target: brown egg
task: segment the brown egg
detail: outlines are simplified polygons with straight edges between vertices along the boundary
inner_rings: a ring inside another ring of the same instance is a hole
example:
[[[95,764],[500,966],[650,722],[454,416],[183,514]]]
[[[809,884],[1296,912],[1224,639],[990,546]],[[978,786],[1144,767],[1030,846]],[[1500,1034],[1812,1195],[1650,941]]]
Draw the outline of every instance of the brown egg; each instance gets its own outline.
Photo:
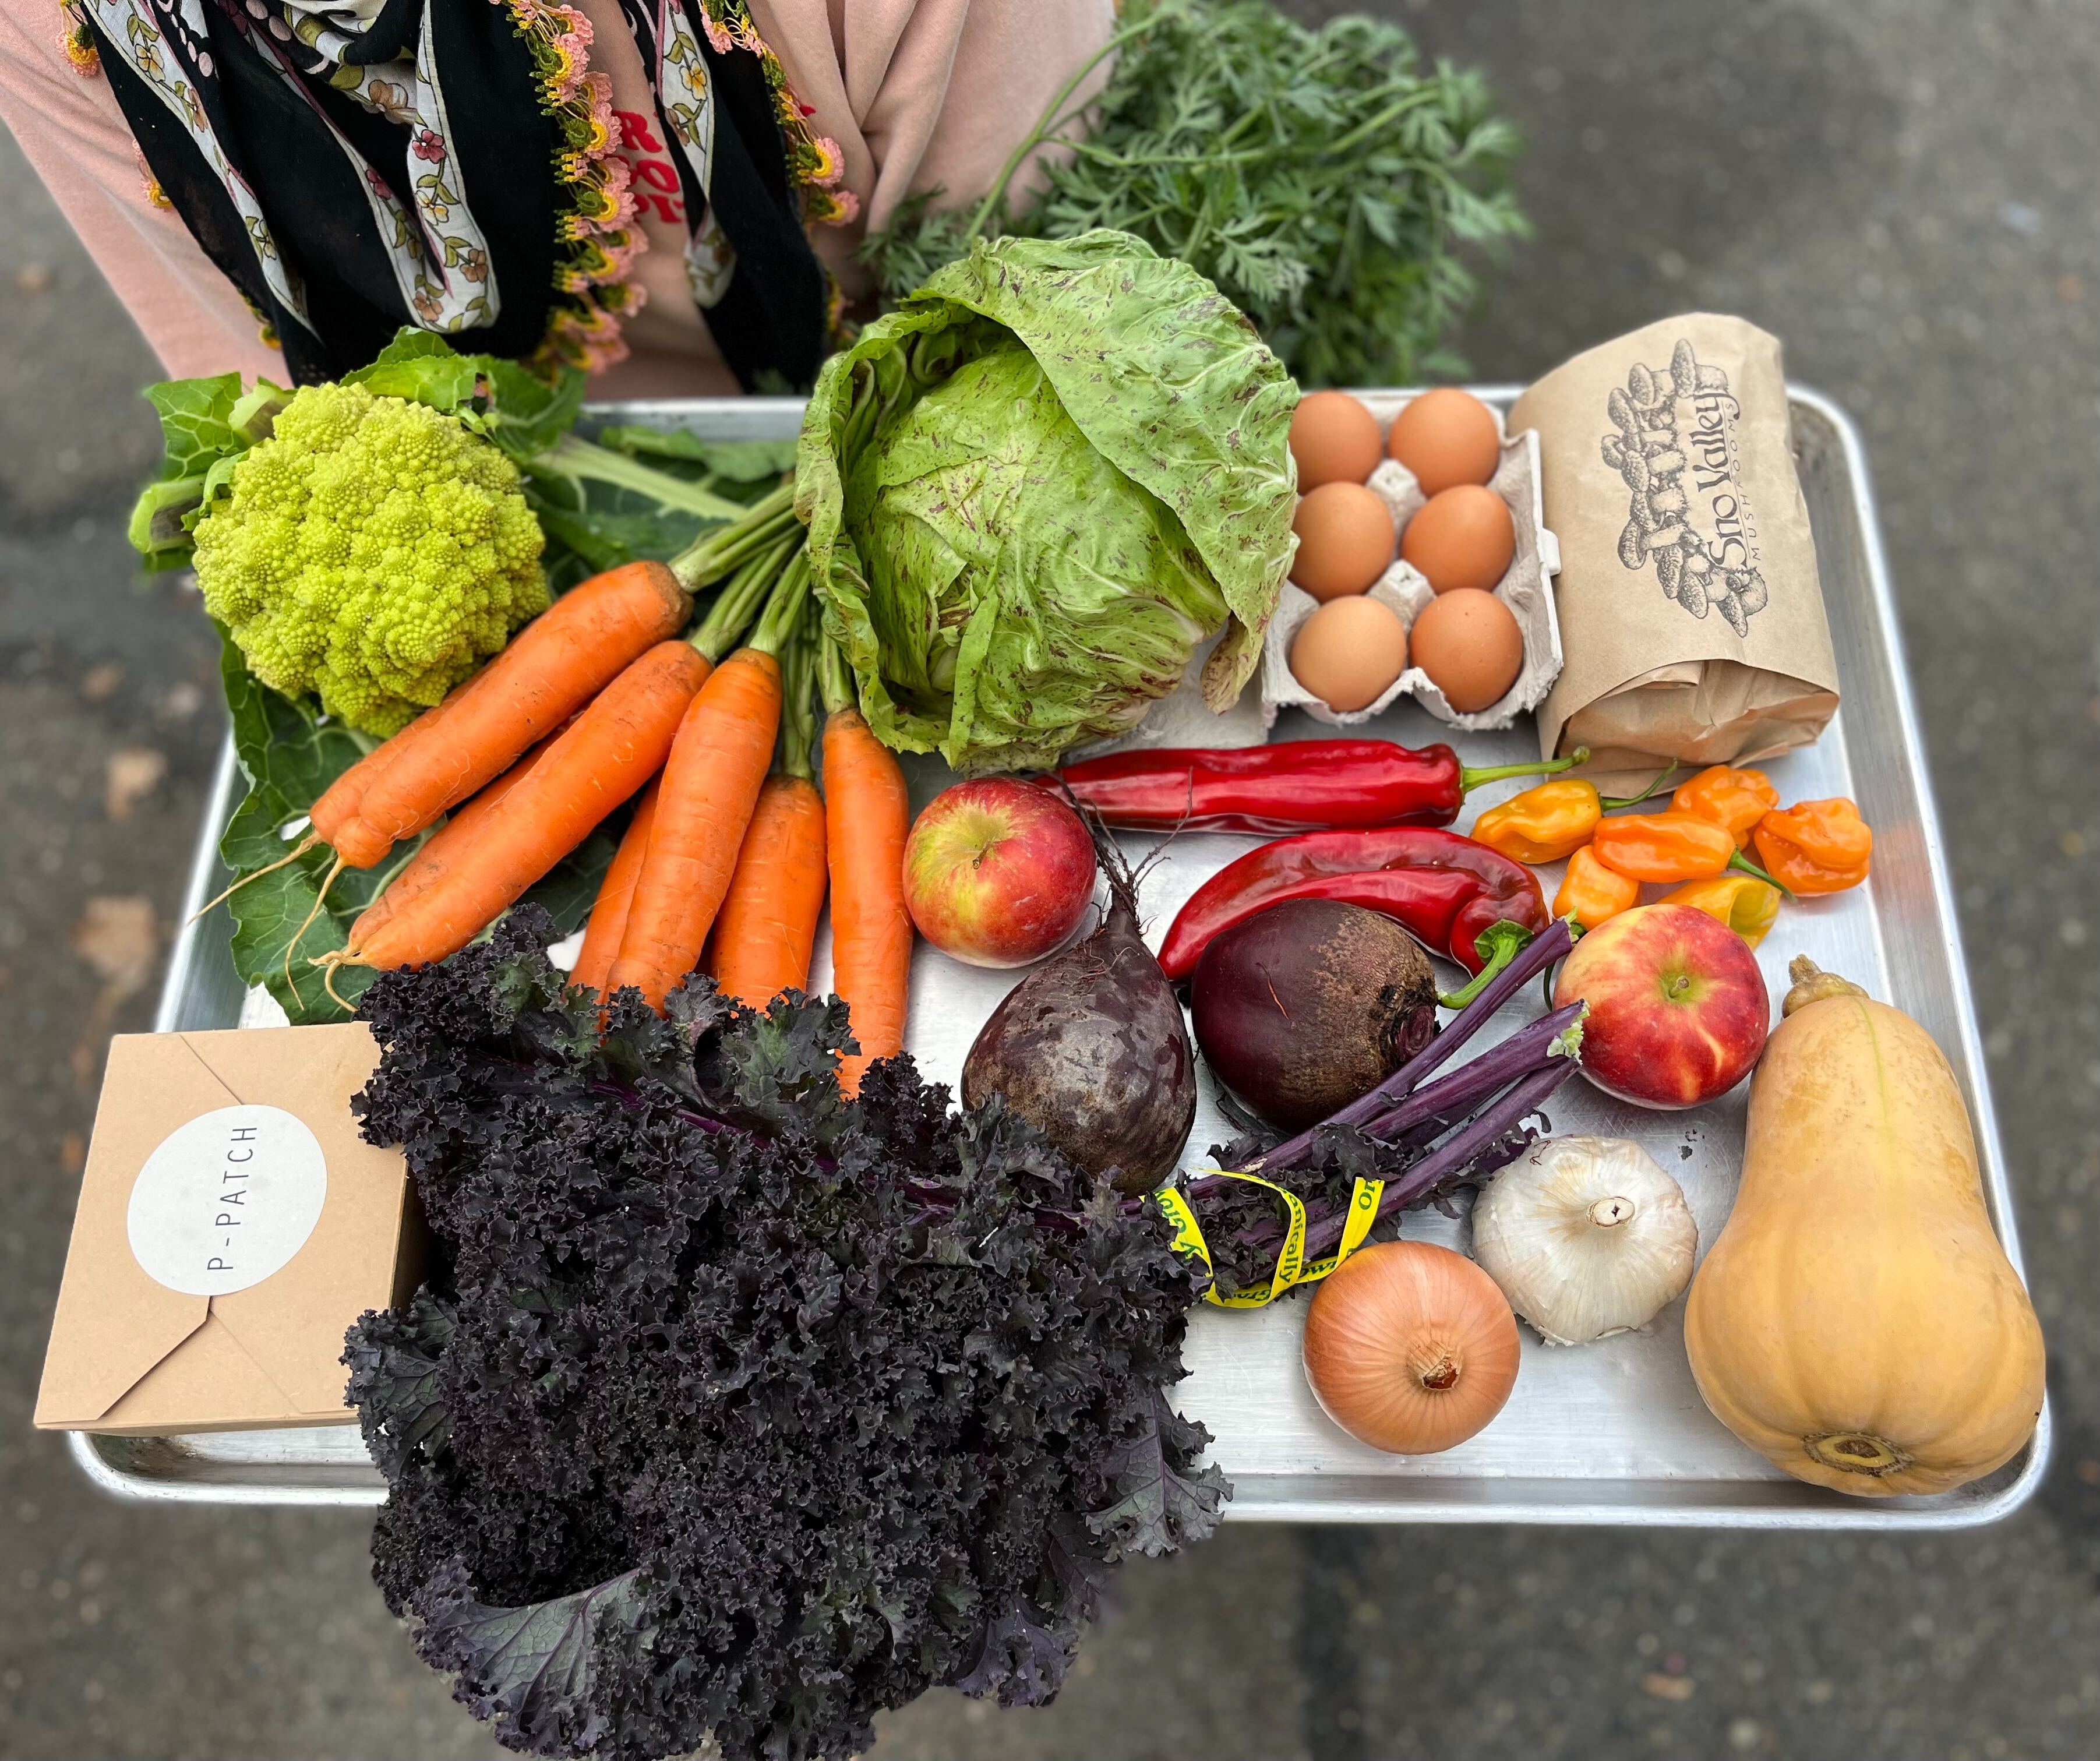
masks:
[[[1418,568],[1438,594],[1463,589],[1492,590],[1508,569],[1515,550],[1514,524],[1507,504],[1493,489],[1462,484],[1434,495],[1408,523],[1399,548],[1401,558]]]
[[[1416,617],[1410,635],[1414,663],[1440,687],[1453,710],[1468,714],[1490,708],[1508,693],[1521,670],[1524,657],[1522,634],[1514,614],[1493,594],[1471,588],[1440,594]]]
[[[1485,485],[1493,478],[1500,460],[1500,439],[1493,413],[1478,399],[1457,388],[1442,387],[1423,394],[1405,406],[1393,424],[1388,442],[1388,454],[1413,472],[1425,494],[1432,497],[1451,487],[1462,484]]]
[[[1301,493],[1332,482],[1364,483],[1379,461],[1383,452],[1376,420],[1365,405],[1343,391],[1324,391],[1308,394],[1297,406],[1290,427],[1289,449],[1297,465],[1298,486]]]
[[[1305,591],[1321,601],[1364,592],[1392,562],[1396,535],[1392,517],[1379,497],[1360,483],[1330,483],[1315,488],[1299,499],[1292,524],[1300,542],[1290,579]]]
[[[1290,669],[1300,684],[1336,711],[1348,712],[1369,707],[1398,678],[1407,665],[1409,645],[1406,630],[1399,616],[1380,601],[1362,595],[1351,595],[1321,605],[1300,625],[1289,651]]]

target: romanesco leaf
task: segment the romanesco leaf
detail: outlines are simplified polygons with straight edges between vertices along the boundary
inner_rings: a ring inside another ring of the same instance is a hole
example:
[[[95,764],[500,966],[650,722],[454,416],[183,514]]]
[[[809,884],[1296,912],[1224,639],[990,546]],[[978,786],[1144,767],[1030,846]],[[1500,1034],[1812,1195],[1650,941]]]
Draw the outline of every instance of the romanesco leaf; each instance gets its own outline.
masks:
[[[168,382],[149,387],[145,395],[159,415],[165,451],[159,476],[163,481],[201,474],[221,457],[245,449],[249,442],[231,426],[230,418],[242,391],[240,374],[231,373],[210,377]]]
[[[483,370],[482,358],[460,354],[439,336],[419,329],[404,328],[369,366],[344,374],[342,383],[362,385],[373,393],[420,403],[447,413],[457,413],[472,404]]]

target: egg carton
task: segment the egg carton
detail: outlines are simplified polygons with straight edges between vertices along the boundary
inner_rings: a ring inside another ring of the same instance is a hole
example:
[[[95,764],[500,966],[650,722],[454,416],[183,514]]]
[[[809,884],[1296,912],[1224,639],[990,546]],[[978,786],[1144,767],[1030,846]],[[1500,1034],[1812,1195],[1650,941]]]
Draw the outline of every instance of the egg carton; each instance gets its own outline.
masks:
[[[1523,640],[1524,663],[1511,690],[1488,709],[1468,713],[1456,711],[1423,670],[1411,665],[1374,703],[1360,711],[1337,712],[1300,685],[1289,667],[1290,642],[1319,602],[1287,581],[1266,634],[1261,672],[1261,708],[1265,727],[1286,708],[1301,708],[1314,719],[1338,727],[1359,725],[1381,713],[1402,696],[1411,697],[1438,719],[1463,732],[1506,728],[1542,702],[1563,667],[1563,651],[1551,580],[1561,567],[1558,541],[1543,521],[1539,441],[1535,430],[1508,435],[1501,410],[1491,408],[1501,439],[1501,458],[1489,485],[1511,511],[1516,545],[1511,564],[1493,591],[1515,616]],[[1397,614],[1408,629],[1434,596],[1427,580],[1411,564],[1396,559],[1368,593]],[[1383,460],[1367,481],[1401,528],[1427,501],[1412,471],[1390,458]],[[1415,393],[1371,392],[1355,394],[1378,420],[1382,439]]]

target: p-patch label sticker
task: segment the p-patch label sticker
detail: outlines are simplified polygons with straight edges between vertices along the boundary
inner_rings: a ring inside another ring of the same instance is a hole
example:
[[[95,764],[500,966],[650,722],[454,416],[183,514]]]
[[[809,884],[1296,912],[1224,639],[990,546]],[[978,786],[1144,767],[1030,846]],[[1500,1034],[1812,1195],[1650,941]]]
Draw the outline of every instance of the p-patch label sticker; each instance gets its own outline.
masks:
[[[203,1114],[171,1132],[149,1155],[134,1184],[126,1216],[130,1247],[139,1264],[156,1282],[183,1294],[216,1297],[254,1287],[282,1269],[304,1245],[319,1221],[326,1198],[327,1176],[324,1155],[311,1130],[293,1113],[267,1105],[242,1104]]]

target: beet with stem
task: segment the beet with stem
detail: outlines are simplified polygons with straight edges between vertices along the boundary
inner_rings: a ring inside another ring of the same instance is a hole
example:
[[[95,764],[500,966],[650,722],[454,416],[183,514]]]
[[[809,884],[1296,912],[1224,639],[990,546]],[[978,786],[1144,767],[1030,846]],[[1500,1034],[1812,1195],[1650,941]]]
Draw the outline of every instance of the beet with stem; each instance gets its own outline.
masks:
[[[997,1007],[977,1036],[964,1066],[961,1092],[964,1106],[974,1110],[996,1092],[1079,1166],[1130,1194],[1149,1190],[1176,1167],[1193,1124],[1197,1099],[1194,1057],[1177,998],[1140,933],[1136,877],[1113,841],[1096,831],[1096,845],[1111,901],[1096,933],[1037,966]]]
[[[1193,974],[1192,1013],[1197,1042],[1219,1080],[1261,1119],[1284,1130],[1299,1130],[1322,1120],[1370,1090],[1425,1046],[1435,1033],[1437,999],[1433,969],[1419,946],[1392,919],[1354,905],[1312,898],[1282,902],[1218,934],[1207,947]]]

